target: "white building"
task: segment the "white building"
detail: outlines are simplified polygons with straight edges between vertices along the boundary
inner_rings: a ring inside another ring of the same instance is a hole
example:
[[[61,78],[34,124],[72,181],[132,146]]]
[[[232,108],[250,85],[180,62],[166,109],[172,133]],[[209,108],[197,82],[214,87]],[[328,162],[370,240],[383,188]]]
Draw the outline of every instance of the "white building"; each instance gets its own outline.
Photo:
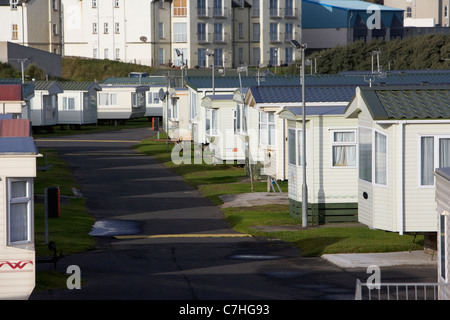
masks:
[[[189,67],[209,67],[214,62],[215,66],[236,67],[243,64],[252,65],[269,64],[278,65],[293,62],[297,53],[290,42],[291,38],[300,41],[301,37],[301,7],[298,1],[290,0],[251,0],[247,1],[219,0],[195,0],[155,1],[135,0],[131,1],[117,0],[63,0],[64,55],[117,60],[155,66],[180,66],[182,61]],[[215,55],[210,57],[205,54],[207,50]]]
[[[450,0],[384,0],[384,5],[392,7],[402,9],[404,10],[404,27],[433,27],[437,26],[448,27],[450,26],[449,19]]]
[[[27,46],[57,54],[61,53],[61,22],[60,0],[31,0],[27,1],[21,0],[0,0],[0,27],[2,31],[0,35],[0,41],[7,41],[22,45]]]

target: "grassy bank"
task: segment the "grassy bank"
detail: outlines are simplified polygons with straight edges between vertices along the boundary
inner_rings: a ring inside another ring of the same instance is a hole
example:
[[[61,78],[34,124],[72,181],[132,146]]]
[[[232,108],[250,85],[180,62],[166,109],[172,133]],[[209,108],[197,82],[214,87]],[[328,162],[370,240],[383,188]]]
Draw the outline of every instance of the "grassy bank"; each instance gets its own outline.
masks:
[[[417,250],[423,248],[423,236],[414,237],[410,235],[401,235],[383,231],[371,230],[367,227],[363,226],[332,225],[302,229],[295,231],[283,231],[269,232],[264,230],[263,226],[270,226],[301,225],[301,221],[290,216],[288,205],[265,205],[265,206],[222,208],[227,220],[234,229],[240,232],[264,237],[280,239],[296,245],[304,256],[318,256],[328,253],[358,253],[406,251],[412,249]],[[183,177],[188,183],[198,188],[204,195],[212,200],[217,206],[222,204],[221,195],[251,192],[251,185],[245,175],[245,168],[240,165],[223,164],[219,165],[197,164],[189,164],[175,165],[171,160],[171,150],[174,144],[150,139],[144,141],[135,147],[138,151],[155,157],[167,167]],[[253,182],[254,192],[267,192],[267,183],[263,182]],[[280,183],[283,192],[287,192],[287,182]]]
[[[37,164],[39,168],[49,164],[49,169],[45,171],[38,170],[35,182],[35,192],[36,196],[35,207],[35,242],[36,256],[37,260],[48,259],[53,256],[53,251],[49,250],[48,245],[45,241],[45,207],[43,196],[47,187],[59,187],[61,196],[60,207],[60,218],[48,218],[48,242],[53,241],[56,245],[58,254],[68,255],[93,249],[95,245],[94,237],[88,235],[95,220],[87,212],[85,206],[85,199],[81,198],[74,198],[72,188],[78,187],[69,168],[64,161],[60,159],[56,151],[51,149],[40,149],[39,152],[45,156],[37,159]],[[39,267],[41,271],[36,272],[36,290],[42,290],[50,288],[66,287],[67,275],[56,272],[52,270],[53,264],[47,264]]]

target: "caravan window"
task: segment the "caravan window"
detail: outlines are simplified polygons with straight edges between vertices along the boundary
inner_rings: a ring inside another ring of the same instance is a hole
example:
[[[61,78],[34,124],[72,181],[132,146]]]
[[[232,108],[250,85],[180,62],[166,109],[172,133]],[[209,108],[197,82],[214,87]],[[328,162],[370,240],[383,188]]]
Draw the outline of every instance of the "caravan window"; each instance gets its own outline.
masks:
[[[420,138],[420,186],[434,186],[434,172],[436,168],[449,167],[450,165],[450,136],[424,136]]]
[[[332,132],[332,163],[333,167],[356,167],[356,131],[336,131]]]
[[[32,242],[32,183],[31,179],[8,179],[8,201],[7,203],[8,207],[7,214],[8,212],[8,244],[11,245],[28,243]]]

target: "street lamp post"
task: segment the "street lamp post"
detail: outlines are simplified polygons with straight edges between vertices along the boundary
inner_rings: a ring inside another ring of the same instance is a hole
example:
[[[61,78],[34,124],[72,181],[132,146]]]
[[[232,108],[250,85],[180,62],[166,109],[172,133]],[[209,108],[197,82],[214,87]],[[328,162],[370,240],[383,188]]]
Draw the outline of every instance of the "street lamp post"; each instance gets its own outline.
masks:
[[[304,44],[300,44],[297,40],[291,40],[291,42],[297,49],[301,49],[302,55],[302,66],[301,70],[302,84],[302,165],[303,173],[302,196],[302,226],[307,228],[308,222],[307,223],[308,216],[307,214],[308,210],[308,192],[306,178],[306,114],[305,91],[305,51],[308,45]]]
[[[182,87],[184,87],[184,74],[183,76],[184,70],[184,55],[179,49],[175,49],[176,51],[176,53],[178,57],[181,56],[181,71],[182,83]]]
[[[212,57],[213,62],[212,65],[212,84],[213,94],[213,98],[215,95],[215,74],[214,70],[215,68],[214,53],[212,53],[208,51],[206,51],[205,54],[210,57]]]

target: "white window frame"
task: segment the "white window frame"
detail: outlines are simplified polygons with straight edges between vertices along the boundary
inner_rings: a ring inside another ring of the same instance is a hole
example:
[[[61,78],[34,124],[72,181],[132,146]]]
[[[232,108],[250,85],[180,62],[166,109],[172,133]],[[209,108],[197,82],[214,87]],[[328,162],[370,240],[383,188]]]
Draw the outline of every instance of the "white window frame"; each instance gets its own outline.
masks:
[[[169,109],[169,114],[168,118],[173,121],[177,121],[179,120],[178,117],[179,116],[178,111],[178,106],[179,98],[175,97],[177,98],[172,98],[171,101]]]
[[[372,167],[373,171],[372,178],[373,176],[373,184],[376,186],[388,187],[388,179],[389,178],[388,173],[389,166],[388,163],[388,150],[389,146],[388,142],[388,135],[385,133],[381,131],[374,129],[373,132],[373,143],[372,145],[373,149],[372,153],[373,157],[373,163]],[[377,163],[378,159],[377,154],[378,156],[377,145],[377,135],[384,136],[385,138],[385,154],[384,158],[385,166],[385,182],[381,181],[377,179]]]
[[[331,152],[331,167],[334,168],[338,169],[345,168],[353,168],[351,169],[357,168],[358,164],[358,142],[357,135],[358,137],[357,130],[355,129],[334,129],[330,130]],[[355,164],[353,165],[346,165],[348,164],[340,165],[335,165],[334,162],[334,149],[337,147],[346,147],[349,146],[354,146],[355,148]],[[355,138],[354,141],[335,141],[335,134],[338,133],[351,133],[349,132],[353,133]]]
[[[99,97],[98,101],[99,105],[104,106],[116,106],[118,103],[118,97],[117,93],[113,93],[101,92],[103,93],[99,93]],[[104,104],[102,104],[102,97],[103,97],[106,96],[106,103]]]
[[[274,147],[276,146],[276,123],[275,114],[272,112],[267,112],[260,110],[258,116],[259,144],[263,146],[267,146]],[[273,126],[273,131],[274,135],[272,143],[271,142],[271,126]],[[265,122],[262,115],[266,114],[267,115],[267,119]],[[270,116],[273,116],[273,121],[270,121]],[[266,126],[266,128],[263,127]]]
[[[157,92],[147,91],[147,105],[160,105],[161,102],[159,98],[159,93]]]
[[[292,128],[288,128],[288,164],[291,165],[298,167],[302,167],[302,161],[303,163],[302,154],[303,148],[302,150],[303,136],[303,131],[302,129]],[[291,147],[292,147],[290,142],[291,137],[290,132],[294,132],[294,148],[295,146],[294,154],[291,154]],[[291,156],[295,157],[294,158],[294,162],[292,162]]]
[[[205,134],[209,136],[218,136],[218,126],[219,122],[218,115],[218,110],[216,109],[209,108],[205,108]],[[207,125],[209,121],[209,129]]]
[[[75,111],[76,109],[75,102],[75,98],[73,97],[62,97],[62,107],[63,111]]]
[[[33,178],[8,178],[7,181],[7,232],[7,242],[9,246],[13,246],[27,244],[31,243],[33,240],[33,198]],[[25,239],[15,240],[12,239],[12,235],[13,231],[12,228],[11,205],[15,204],[26,204],[27,208],[26,217],[26,234]],[[14,198],[12,198],[12,182],[26,182],[26,196]]]
[[[439,162],[440,151],[439,148],[439,143],[440,139],[450,139],[450,134],[421,134],[418,138],[418,188],[435,188],[435,179],[433,173],[433,184],[426,185],[422,184],[422,138],[433,138],[433,172],[440,167]]]

